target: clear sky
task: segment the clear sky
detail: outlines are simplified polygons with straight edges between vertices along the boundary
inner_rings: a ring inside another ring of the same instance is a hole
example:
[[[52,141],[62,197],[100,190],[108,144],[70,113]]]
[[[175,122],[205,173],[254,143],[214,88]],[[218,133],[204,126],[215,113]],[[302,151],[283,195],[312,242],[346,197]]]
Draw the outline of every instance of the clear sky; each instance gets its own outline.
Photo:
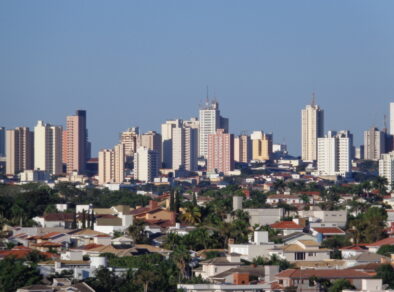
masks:
[[[354,134],[357,146],[362,140],[362,131],[373,125],[383,127],[383,115],[388,112],[388,103],[394,100],[394,1],[332,0],[245,1],[215,0],[185,1],[147,1],[82,1],[34,1],[2,0],[0,4],[0,125],[10,128],[17,126],[34,126],[38,119],[54,124],[64,124],[66,115],[72,114],[79,108],[87,110],[89,132],[94,152],[117,143],[119,132],[131,126],[138,125],[142,131],[160,130],[160,124],[167,119],[197,117],[199,104],[205,97],[207,84],[212,95],[218,99],[223,115],[230,118],[230,131],[238,135],[242,130],[258,130],[273,131],[275,142],[287,142],[292,153],[300,154],[300,111],[311,99],[311,92],[316,91],[318,104],[325,109],[326,130],[350,129]]]

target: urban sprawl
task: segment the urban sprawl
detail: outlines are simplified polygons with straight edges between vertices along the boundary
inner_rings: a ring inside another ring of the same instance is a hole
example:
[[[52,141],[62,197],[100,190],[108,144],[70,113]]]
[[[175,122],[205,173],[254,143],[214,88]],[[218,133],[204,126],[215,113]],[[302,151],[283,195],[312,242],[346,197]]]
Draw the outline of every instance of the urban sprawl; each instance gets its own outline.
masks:
[[[103,149],[93,156],[88,136],[86,110],[77,110],[75,115],[67,116],[65,127],[38,121],[33,131],[26,127],[11,129],[0,128],[0,292],[109,291],[259,292],[326,291],[394,291],[394,192],[391,187],[394,179],[394,103],[390,104],[389,128],[380,129],[373,127],[363,133],[363,145],[355,147],[352,133],[347,130],[324,130],[324,111],[313,101],[301,111],[301,157],[289,155],[286,144],[274,144],[273,134],[259,130],[235,136],[229,130],[229,119],[222,116],[217,101],[207,99],[200,108],[198,118],[168,120],[162,124],[160,133],[153,131],[141,133],[136,125],[119,134],[119,143],[111,149]]]

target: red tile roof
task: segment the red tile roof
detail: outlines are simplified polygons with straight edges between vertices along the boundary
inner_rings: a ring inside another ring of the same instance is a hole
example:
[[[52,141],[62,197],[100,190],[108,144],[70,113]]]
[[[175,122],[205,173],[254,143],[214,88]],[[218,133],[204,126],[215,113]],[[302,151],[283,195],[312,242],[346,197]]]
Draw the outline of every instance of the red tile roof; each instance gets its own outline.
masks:
[[[47,241],[43,242],[37,244],[32,245],[34,246],[37,247],[59,247],[63,246],[61,244]]]
[[[344,247],[338,249],[341,250],[348,250],[363,251],[367,250],[366,246],[364,245],[366,244],[359,244],[357,245],[348,246]]]
[[[343,230],[337,227],[313,227],[312,229],[317,232],[323,234],[330,235],[334,234],[335,235],[343,235],[346,233]]]
[[[72,221],[74,218],[74,214],[70,213],[50,213],[45,215],[44,218],[45,221]]]
[[[56,232],[53,232],[46,234],[42,236],[41,235],[41,239],[49,239],[58,235],[62,234],[63,233]]]
[[[365,245],[367,246],[370,247],[379,247],[383,245],[394,245],[394,238],[388,237],[390,238],[386,238],[375,242],[370,244]]]
[[[304,228],[300,225],[292,221],[280,221],[282,222],[277,222],[270,225],[272,227],[270,228],[279,229],[302,229]]]
[[[309,270],[289,269],[284,271],[283,271],[276,275],[276,278],[281,278],[304,279],[308,279],[311,277],[315,276],[319,278],[332,279],[361,279],[374,278],[370,274],[361,271],[350,269],[341,269],[337,270],[333,269],[325,269]]]
[[[25,247],[21,248],[23,247],[16,246],[18,247],[14,247],[12,250],[8,250],[0,251],[0,258],[8,257],[9,256],[14,257],[18,259],[22,259],[27,257],[33,250],[33,249]],[[40,252],[41,255],[43,255],[48,258],[56,258],[59,256],[58,255],[47,252]]]

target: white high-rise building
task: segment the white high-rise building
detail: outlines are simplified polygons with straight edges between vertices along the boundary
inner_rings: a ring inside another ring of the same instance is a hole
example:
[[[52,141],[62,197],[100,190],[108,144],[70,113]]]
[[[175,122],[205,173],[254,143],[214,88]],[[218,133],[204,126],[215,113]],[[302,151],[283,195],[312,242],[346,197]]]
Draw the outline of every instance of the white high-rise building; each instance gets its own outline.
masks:
[[[394,151],[392,151],[392,152],[384,154],[381,155],[381,159],[379,161],[379,176],[384,177],[387,179],[388,183],[388,187],[391,192],[392,188],[392,184],[394,180]]]
[[[215,134],[217,129],[224,129],[224,133],[228,133],[229,129],[229,120],[226,118],[220,116],[219,104],[215,101],[211,101],[207,100],[203,107],[199,110],[199,121],[200,125],[199,132],[199,156],[207,158],[208,154],[208,136],[211,134]]]
[[[179,127],[181,127],[182,123],[182,120],[178,119],[174,119],[176,120],[169,120],[164,123],[161,125],[162,147],[162,161],[164,164],[164,168],[173,168],[172,164],[173,160],[172,156],[173,150],[173,129]]]
[[[364,131],[364,159],[367,160],[375,160],[375,161],[379,160],[381,156],[385,151],[385,146],[386,142],[385,139],[386,135],[383,131],[379,131],[377,128],[373,127],[370,130]]]
[[[188,171],[197,171],[198,143],[198,129],[186,126],[186,124],[172,129],[172,135],[173,133],[172,142],[172,168],[175,170],[180,169],[184,169]]]
[[[159,170],[159,154],[157,151],[148,149],[147,147],[139,147],[136,152],[134,156],[134,179],[145,182],[150,182],[154,180],[154,178],[158,176]]]
[[[98,172],[99,184],[114,183],[121,183],[124,181],[125,171],[124,169],[126,156],[125,151],[126,148],[124,144],[118,144],[112,149],[104,149],[99,151],[98,158]]]
[[[307,161],[313,161],[317,159],[317,139],[324,136],[324,112],[319,106],[315,104],[314,99],[311,105],[307,105],[305,109],[302,109],[302,116],[301,121],[302,131],[301,136],[302,160]]]
[[[47,171],[51,174],[55,175],[59,175],[63,173],[62,154],[62,141],[63,131],[61,126],[53,126],[49,124],[46,124],[42,121],[38,121],[38,122],[34,129],[34,169],[37,170]]]
[[[351,170],[351,159],[353,144],[353,138],[352,134],[348,131],[343,131],[337,132],[333,131],[329,131],[325,137],[318,138],[318,160],[317,158],[318,173],[321,175],[337,175],[346,176]]]

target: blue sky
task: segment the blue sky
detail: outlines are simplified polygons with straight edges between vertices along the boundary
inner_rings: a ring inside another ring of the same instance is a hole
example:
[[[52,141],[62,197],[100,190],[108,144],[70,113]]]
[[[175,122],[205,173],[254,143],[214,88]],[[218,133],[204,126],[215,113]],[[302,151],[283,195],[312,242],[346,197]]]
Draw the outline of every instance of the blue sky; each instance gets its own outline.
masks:
[[[137,124],[143,131],[158,130],[165,119],[197,117],[199,104],[206,97],[206,85],[219,102],[223,115],[230,118],[230,130],[237,135],[243,130],[258,130],[273,131],[275,142],[287,142],[292,153],[300,154],[300,111],[311,99],[311,92],[316,91],[318,104],[325,109],[326,130],[350,129],[354,134],[356,145],[362,143],[362,131],[373,125],[383,127],[383,116],[388,110],[388,103],[394,99],[394,1],[332,0],[217,1],[213,0],[191,1],[51,1],[0,1],[0,125],[10,128],[23,125],[33,127],[38,119],[54,124],[65,124],[65,117],[79,108],[88,110],[88,127],[94,151],[117,144],[118,132]]]

